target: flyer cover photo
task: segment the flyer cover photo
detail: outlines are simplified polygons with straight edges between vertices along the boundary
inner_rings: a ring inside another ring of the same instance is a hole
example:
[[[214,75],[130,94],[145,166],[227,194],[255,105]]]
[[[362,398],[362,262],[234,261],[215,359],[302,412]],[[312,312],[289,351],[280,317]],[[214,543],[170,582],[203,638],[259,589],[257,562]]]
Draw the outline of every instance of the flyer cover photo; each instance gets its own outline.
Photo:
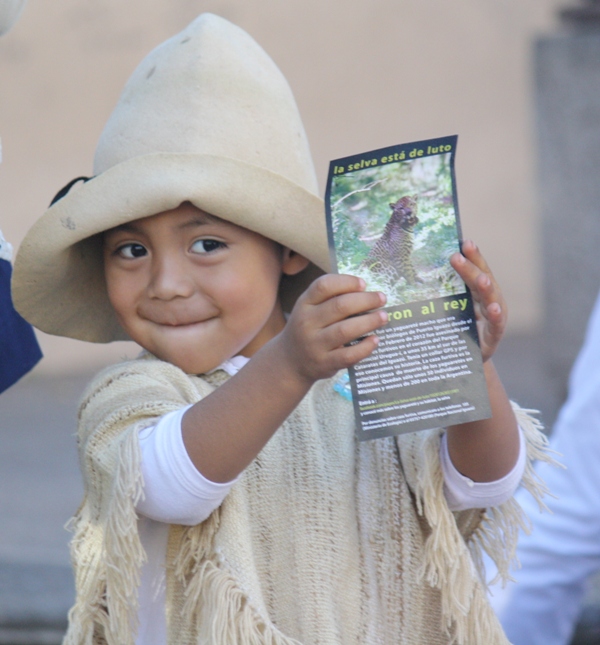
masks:
[[[348,384],[338,383],[339,392],[352,399],[357,419],[357,434],[361,440],[450,425],[490,417],[490,412],[471,294],[449,263],[450,256],[460,249],[461,236],[454,167],[457,136],[450,136],[394,146],[332,161],[330,165],[326,195],[327,224],[332,265],[338,272],[363,277],[369,290],[383,291],[387,297],[388,324],[376,332],[381,342],[372,355],[348,371]]]

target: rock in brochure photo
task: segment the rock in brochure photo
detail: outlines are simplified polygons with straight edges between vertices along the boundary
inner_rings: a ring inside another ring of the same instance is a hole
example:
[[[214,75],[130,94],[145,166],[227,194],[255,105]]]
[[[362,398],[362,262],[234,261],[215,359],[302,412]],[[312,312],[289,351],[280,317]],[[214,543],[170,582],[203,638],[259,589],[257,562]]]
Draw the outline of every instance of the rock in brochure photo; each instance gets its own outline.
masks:
[[[332,265],[337,271],[362,277],[370,290],[383,291],[387,296],[388,324],[376,331],[381,341],[375,352],[348,371],[349,384],[338,383],[339,390],[353,400],[359,440],[370,439],[488,418],[490,411],[471,293],[449,264],[449,257],[459,249],[461,237],[455,184],[454,161],[457,136],[408,143],[331,161],[326,194],[327,224]]]

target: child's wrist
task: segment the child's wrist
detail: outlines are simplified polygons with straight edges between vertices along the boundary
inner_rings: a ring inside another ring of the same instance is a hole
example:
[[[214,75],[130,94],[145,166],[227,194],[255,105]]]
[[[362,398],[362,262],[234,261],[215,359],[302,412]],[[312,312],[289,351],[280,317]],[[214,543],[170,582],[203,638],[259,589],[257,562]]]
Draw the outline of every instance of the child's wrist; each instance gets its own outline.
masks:
[[[286,340],[281,333],[265,345],[260,351],[268,355],[268,360],[281,385],[292,390],[307,392],[318,379],[306,374],[299,365],[300,361],[295,358],[294,352],[286,346]]]

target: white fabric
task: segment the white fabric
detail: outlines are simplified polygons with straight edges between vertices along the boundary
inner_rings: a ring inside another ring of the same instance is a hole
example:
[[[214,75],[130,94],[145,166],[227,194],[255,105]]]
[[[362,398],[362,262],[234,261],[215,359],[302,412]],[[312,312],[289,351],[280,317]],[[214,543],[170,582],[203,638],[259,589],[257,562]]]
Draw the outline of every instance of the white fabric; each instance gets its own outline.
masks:
[[[562,455],[558,457],[567,469],[548,468],[544,463],[535,468],[556,497],[545,500],[550,512],[541,513],[533,499],[522,491],[518,491],[516,497],[532,521],[533,529],[531,535],[521,535],[517,555],[523,567],[512,574],[518,584],[511,583],[505,590],[493,589],[492,602],[513,645],[565,645],[570,642],[580,611],[588,577],[600,569],[600,296],[589,321],[585,342],[572,370],[569,386],[569,396],[559,415],[551,436],[550,446]]]
[[[12,257],[13,249],[11,244],[7,242],[3,236],[1,229],[0,232],[0,259],[7,260],[5,261],[12,262]]]
[[[208,480],[195,468],[185,448],[181,430],[182,417],[190,405],[160,418],[156,425],[145,429],[139,433],[144,483],[144,498],[135,506],[139,514],[138,529],[141,541],[148,558],[142,569],[139,596],[139,628],[135,645],[164,645],[166,641],[166,619],[165,614],[166,594],[165,559],[168,538],[169,524],[195,525],[203,521],[220,505],[235,481],[227,483],[216,483]]]
[[[138,613],[139,627],[136,639],[136,645],[165,645],[167,641],[166,618],[165,612],[166,602],[166,579],[165,560],[168,538],[168,525],[140,516],[138,522],[138,530],[140,539],[148,558],[141,571],[139,594],[139,608]]]
[[[168,524],[195,525],[203,521],[219,506],[235,481],[227,483],[216,483],[208,480],[196,469],[187,452],[183,440],[181,426],[183,416],[190,406],[181,409],[163,416],[155,426],[143,430],[139,433],[142,456],[142,472],[144,480],[144,498],[137,504],[136,509],[140,514],[150,519]]]
[[[459,511],[474,508],[486,508],[500,505],[512,497],[521,482],[526,464],[526,445],[523,431],[519,428],[520,444],[518,459],[511,471],[499,480],[488,482],[476,482],[461,474],[454,466],[449,455],[446,434],[442,438],[440,449],[440,457],[444,479],[444,493],[450,510]]]
[[[209,374],[221,369],[226,372],[230,376],[235,375],[250,359],[247,357],[240,355],[238,355],[224,361],[220,366],[209,372]]]
[[[188,406],[160,417],[156,425],[143,429],[139,433],[145,494],[136,507],[139,515],[138,529],[142,545],[148,558],[142,569],[139,597],[139,627],[136,645],[164,645],[166,640],[165,597],[165,561],[169,524],[195,525],[207,518],[223,501],[236,480],[223,484],[209,481],[194,466],[185,448],[181,428],[181,422]],[[457,471],[451,461],[444,435],[440,451],[445,484],[444,491],[451,510],[463,510],[498,505],[510,498],[522,477],[526,460],[525,442],[522,432],[519,457],[511,473],[496,482],[479,483],[474,482]],[[250,359],[236,355],[219,366],[231,376],[238,372]]]

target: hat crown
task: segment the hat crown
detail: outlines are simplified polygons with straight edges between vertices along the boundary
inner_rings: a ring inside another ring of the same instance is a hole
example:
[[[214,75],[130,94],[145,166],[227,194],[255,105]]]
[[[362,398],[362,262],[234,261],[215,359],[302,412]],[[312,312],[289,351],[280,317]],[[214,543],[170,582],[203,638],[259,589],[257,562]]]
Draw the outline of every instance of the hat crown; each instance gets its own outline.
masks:
[[[246,32],[214,14],[202,14],[185,29],[156,48],[142,61],[125,86],[119,101],[101,135],[94,160],[94,174],[99,174],[116,165],[131,158],[160,152],[181,153],[227,157],[264,168],[281,175],[312,193],[317,194],[317,182],[306,136],[294,98],[286,80],[269,56]]]
[[[187,201],[211,214],[268,237],[306,257],[312,264],[299,274],[282,278],[280,293],[283,310],[290,311],[298,295],[330,264],[322,199],[318,198],[316,178],[304,130],[289,85],[271,59],[243,30],[214,15],[204,13],[179,34],[159,46],[142,61],[129,80],[101,136],[94,161],[94,178],[63,193],[28,232],[17,254],[13,275],[13,300],[19,312],[42,331],[99,343],[127,338],[109,301],[104,277],[101,232],[153,214],[172,210]]]

